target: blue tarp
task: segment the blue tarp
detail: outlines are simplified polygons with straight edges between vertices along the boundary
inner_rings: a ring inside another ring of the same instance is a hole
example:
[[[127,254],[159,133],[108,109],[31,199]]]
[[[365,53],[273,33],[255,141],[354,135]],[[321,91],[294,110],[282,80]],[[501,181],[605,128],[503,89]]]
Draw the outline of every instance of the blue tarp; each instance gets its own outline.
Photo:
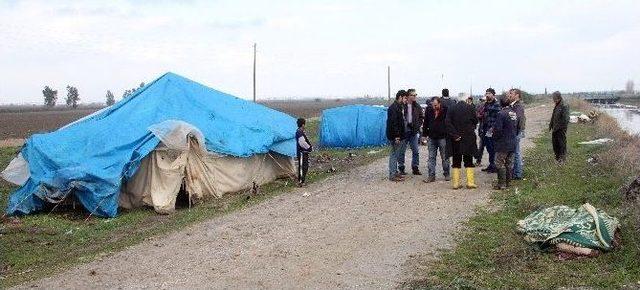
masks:
[[[26,141],[21,153],[29,165],[30,177],[23,186],[11,194],[7,210],[8,215],[28,214],[42,209],[46,201],[58,199],[68,193],[74,194],[87,210],[96,215],[111,217],[117,215],[119,190],[123,181],[133,176],[143,158],[156,148],[160,140],[150,132],[149,127],[167,120],[178,120],[186,122],[198,128],[205,137],[205,146],[208,151],[240,157],[273,151],[290,156],[295,156],[295,144],[296,120],[291,116],[213,89],[172,73],[167,73],[123,100],[78,122],[50,133],[33,135]]]
[[[351,105],[324,110],[321,118],[320,141],[322,147],[352,148],[383,145],[387,143],[386,130],[387,108],[379,106],[355,105]]]

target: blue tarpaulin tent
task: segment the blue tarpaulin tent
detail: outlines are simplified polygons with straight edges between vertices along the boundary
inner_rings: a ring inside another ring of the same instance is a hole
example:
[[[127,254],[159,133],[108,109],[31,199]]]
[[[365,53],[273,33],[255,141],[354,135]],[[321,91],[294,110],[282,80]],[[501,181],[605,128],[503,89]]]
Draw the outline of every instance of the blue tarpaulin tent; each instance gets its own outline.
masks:
[[[322,147],[352,148],[383,145],[387,143],[386,130],[387,108],[380,106],[356,105],[351,105],[324,110],[322,113],[320,135],[320,142]]]
[[[218,91],[175,74],[167,73],[139,90],[133,95],[107,108],[51,133],[33,135],[26,142],[19,157],[24,159],[28,165],[28,178],[20,188],[11,194],[7,210],[9,215],[28,214],[42,209],[46,202],[59,200],[71,192],[86,209],[96,215],[111,217],[117,215],[119,190],[123,182],[135,175],[142,159],[159,145],[160,140],[148,128],[169,120],[183,121],[197,128],[203,135],[206,150],[230,156],[247,157],[272,151],[289,156],[295,156],[295,119],[288,115],[255,103],[246,101]]]

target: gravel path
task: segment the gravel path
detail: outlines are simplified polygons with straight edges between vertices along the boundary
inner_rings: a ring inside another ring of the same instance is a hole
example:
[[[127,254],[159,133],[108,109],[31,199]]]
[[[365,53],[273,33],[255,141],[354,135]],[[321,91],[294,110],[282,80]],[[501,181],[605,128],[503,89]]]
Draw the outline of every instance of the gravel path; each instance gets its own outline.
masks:
[[[100,288],[276,288],[393,288],[412,277],[414,260],[436,257],[439,249],[449,249],[453,244],[451,234],[460,229],[460,224],[474,213],[474,207],[487,205],[491,179],[495,176],[475,171],[480,189],[451,191],[449,183],[442,180],[442,175],[438,174],[439,181],[428,185],[422,182],[422,178],[413,177],[402,183],[393,183],[386,180],[387,160],[382,159],[365,166],[356,168],[305,188],[284,194],[249,208],[201,223],[166,236],[155,238],[112,255],[77,267],[53,277],[25,284],[20,287],[65,288],[85,289]],[[550,107],[537,107],[527,110],[528,121],[527,138],[536,136],[546,128]],[[425,146],[421,150],[421,165],[425,167],[427,152]],[[528,148],[533,144],[528,138],[523,145]]]

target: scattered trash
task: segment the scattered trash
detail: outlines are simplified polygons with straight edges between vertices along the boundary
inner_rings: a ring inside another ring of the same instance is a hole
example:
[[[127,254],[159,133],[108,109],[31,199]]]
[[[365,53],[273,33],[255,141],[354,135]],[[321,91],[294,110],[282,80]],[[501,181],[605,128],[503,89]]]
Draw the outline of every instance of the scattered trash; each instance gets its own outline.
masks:
[[[336,168],[332,166],[327,170],[327,173],[331,173],[336,171]]]
[[[517,223],[518,231],[523,234],[526,241],[538,245],[542,250],[554,248],[558,252],[557,256],[561,261],[581,256],[593,257],[604,251],[609,251],[619,246],[619,239],[618,232],[620,225],[617,219],[608,215],[604,211],[595,209],[592,205],[586,203],[577,209],[566,206],[555,206],[536,211]]]
[[[579,122],[585,123],[591,121],[591,117],[590,119],[586,114],[581,114],[578,118]]]
[[[304,197],[309,197],[311,194],[309,192],[305,192],[301,195]]]
[[[358,156],[356,153],[350,152],[348,153],[348,157],[352,158]]]
[[[578,116],[570,116],[570,118],[569,122],[572,123],[578,123],[579,119],[578,120]]]
[[[578,144],[583,145],[600,145],[608,143],[613,141],[613,139],[607,138],[602,138],[600,139],[595,139],[597,140],[579,142]]]
[[[585,161],[591,165],[595,165],[594,166],[598,164],[598,162],[596,158],[597,157],[590,157]]]
[[[367,154],[369,155],[376,154],[382,151],[383,150],[370,150],[372,151],[368,151]]]
[[[73,232],[73,230],[71,229],[69,230],[66,232],[65,231],[65,235],[71,235]]]

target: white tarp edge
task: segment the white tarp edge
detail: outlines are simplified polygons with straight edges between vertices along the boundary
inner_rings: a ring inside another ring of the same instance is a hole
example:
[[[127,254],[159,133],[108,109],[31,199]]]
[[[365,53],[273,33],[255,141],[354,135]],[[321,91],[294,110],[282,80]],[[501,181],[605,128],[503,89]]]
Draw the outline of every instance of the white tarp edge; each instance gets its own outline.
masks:
[[[1,173],[2,178],[9,182],[19,186],[22,186],[30,177],[30,172],[28,164],[21,154],[19,152],[18,156],[13,159],[9,164]]]

